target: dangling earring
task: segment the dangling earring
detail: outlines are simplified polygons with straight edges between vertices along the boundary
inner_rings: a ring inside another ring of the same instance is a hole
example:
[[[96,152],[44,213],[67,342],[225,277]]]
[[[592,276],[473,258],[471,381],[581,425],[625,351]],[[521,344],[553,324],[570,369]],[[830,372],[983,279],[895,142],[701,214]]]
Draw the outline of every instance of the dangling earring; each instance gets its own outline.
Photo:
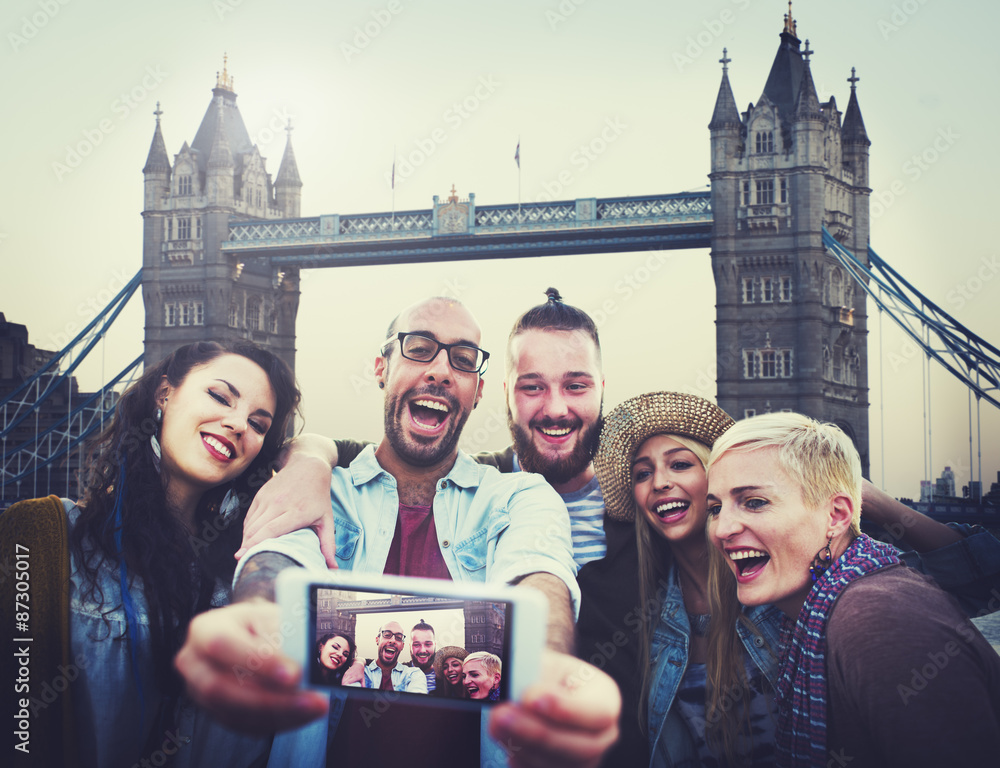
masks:
[[[161,447],[157,438],[156,430],[150,437],[150,443],[153,456],[153,464],[155,469],[158,474],[160,473],[161,453]],[[163,411],[162,407],[157,407],[154,419],[158,430],[162,420]]]
[[[826,571],[832,561],[832,549],[831,551],[832,536],[830,536],[826,545],[815,556],[809,569],[811,574],[812,581],[815,583]]]

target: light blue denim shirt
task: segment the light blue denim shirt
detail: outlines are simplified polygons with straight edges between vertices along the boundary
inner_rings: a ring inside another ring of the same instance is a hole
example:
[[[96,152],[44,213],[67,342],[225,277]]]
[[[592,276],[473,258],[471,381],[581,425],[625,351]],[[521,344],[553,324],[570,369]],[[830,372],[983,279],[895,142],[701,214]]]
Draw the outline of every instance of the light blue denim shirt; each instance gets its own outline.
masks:
[[[696,751],[686,724],[672,705],[688,663],[690,628],[676,569],[671,567],[659,621],[655,629],[651,646],[652,673],[648,714],[648,732],[650,736],[651,766],[675,768],[700,765]],[[906,564],[936,580],[939,586],[957,598],[964,609],[972,616],[1000,609],[1000,541],[980,526],[948,525],[966,536],[963,540],[920,555],[911,551],[901,555]],[[758,635],[741,623],[737,625],[737,632],[749,656],[774,687],[777,681],[783,613],[773,605],[744,609],[744,614],[758,630]]]
[[[70,648],[71,663],[62,676],[66,681],[47,681],[57,693],[67,684],[75,715],[81,765],[87,768],[133,765],[145,760],[157,765],[168,756],[176,762],[171,765],[245,768],[264,755],[270,739],[239,735],[217,724],[185,697],[180,703],[175,726],[156,734],[153,729],[160,727],[162,695],[153,670],[148,607],[140,579],[132,578],[129,591],[137,612],[138,684],[134,673],[126,631],[127,623],[122,605],[118,568],[105,562],[99,566],[94,585],[87,579],[74,555],[71,559]],[[213,608],[229,602],[229,585],[219,582],[213,597]],[[75,526],[80,511],[71,501],[63,499],[70,530]]]
[[[454,466],[438,484],[433,503],[433,514],[441,552],[453,580],[507,584],[531,573],[550,573],[566,583],[575,613],[579,609],[579,595],[571,541],[569,517],[562,499],[541,476],[531,473],[502,474],[492,467],[481,465],[460,451]],[[399,502],[395,478],[378,464],[371,444],[345,469],[333,469],[331,492],[339,568],[377,574],[383,573],[396,524]],[[328,723],[337,724],[344,703],[338,691],[331,703],[331,717],[276,737],[268,766],[324,766]],[[315,532],[307,528],[254,546],[242,559],[235,578],[253,555],[266,551],[284,554],[308,568],[327,569]],[[483,765],[507,765],[500,747],[483,736]]]

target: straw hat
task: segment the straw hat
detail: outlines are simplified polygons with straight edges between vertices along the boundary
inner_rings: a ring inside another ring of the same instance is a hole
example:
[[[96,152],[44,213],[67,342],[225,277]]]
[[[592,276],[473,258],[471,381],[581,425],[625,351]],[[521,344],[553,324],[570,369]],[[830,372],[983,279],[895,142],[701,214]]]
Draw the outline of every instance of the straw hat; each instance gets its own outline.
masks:
[[[444,646],[436,651],[433,665],[436,673],[440,675],[445,660],[449,658],[456,658],[460,661],[464,661],[469,653],[466,649],[456,646]]]
[[[604,418],[599,447],[594,460],[595,471],[604,497],[606,515],[610,520],[633,521],[635,512],[631,476],[631,463],[636,450],[649,436],[667,433],[690,437],[709,447],[734,423],[732,418],[710,401],[693,395],[673,392],[652,392],[628,399],[615,408]]]

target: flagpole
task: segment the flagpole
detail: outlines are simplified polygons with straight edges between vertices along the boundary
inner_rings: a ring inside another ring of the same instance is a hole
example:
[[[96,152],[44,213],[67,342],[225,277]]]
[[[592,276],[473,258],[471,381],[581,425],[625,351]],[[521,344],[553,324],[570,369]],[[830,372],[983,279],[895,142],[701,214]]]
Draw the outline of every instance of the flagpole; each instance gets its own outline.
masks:
[[[394,145],[392,172],[391,181],[392,197],[391,220],[391,227],[394,231],[394,219],[395,197],[395,176],[396,154],[396,145]]]
[[[521,177],[520,154],[520,137],[519,135],[515,157],[518,169],[518,221],[520,224],[521,218]]]

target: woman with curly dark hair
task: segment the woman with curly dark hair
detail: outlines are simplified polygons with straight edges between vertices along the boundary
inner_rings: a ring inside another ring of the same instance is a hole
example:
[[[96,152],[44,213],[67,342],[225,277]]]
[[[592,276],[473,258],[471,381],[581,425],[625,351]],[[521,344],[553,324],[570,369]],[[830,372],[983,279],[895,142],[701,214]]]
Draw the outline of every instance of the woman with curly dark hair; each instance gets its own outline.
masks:
[[[200,342],[186,345],[151,367],[119,399],[112,422],[96,440],[88,457],[84,494],[78,505],[64,499],[70,531],[71,574],[70,643],[72,658],[85,660],[78,680],[71,687],[83,765],[131,765],[159,751],[174,756],[175,764],[246,764],[265,744],[230,734],[200,716],[184,696],[182,682],[171,664],[194,614],[227,603],[244,516],[254,493],[269,476],[300,397],[292,372],[280,359],[250,342]]]
[[[317,642],[317,658],[319,665],[318,680],[322,685],[331,686],[346,685],[363,680],[364,663],[355,659],[356,651],[356,645],[354,639],[346,633],[337,632],[323,635]]]

